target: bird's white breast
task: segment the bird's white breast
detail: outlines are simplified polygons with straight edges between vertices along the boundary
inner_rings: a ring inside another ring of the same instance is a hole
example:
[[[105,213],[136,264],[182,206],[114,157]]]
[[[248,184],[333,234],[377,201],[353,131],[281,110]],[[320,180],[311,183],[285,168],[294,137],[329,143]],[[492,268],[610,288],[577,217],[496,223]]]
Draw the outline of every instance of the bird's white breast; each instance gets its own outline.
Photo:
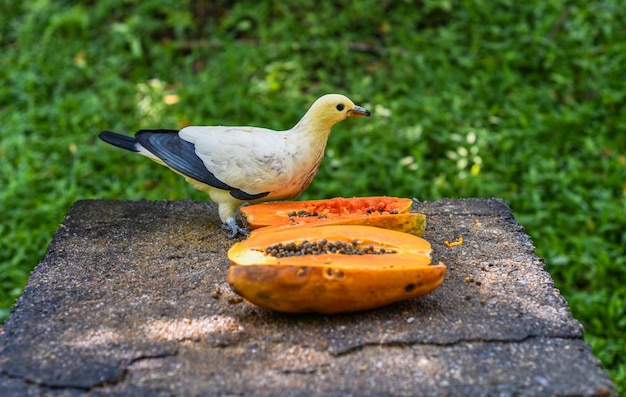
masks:
[[[180,137],[194,144],[198,155],[209,171],[226,184],[252,194],[270,192],[269,199],[284,199],[298,196],[310,183],[322,159],[326,141],[317,142],[306,134],[294,134],[289,131],[280,132],[262,128],[248,127],[188,127],[180,131]]]

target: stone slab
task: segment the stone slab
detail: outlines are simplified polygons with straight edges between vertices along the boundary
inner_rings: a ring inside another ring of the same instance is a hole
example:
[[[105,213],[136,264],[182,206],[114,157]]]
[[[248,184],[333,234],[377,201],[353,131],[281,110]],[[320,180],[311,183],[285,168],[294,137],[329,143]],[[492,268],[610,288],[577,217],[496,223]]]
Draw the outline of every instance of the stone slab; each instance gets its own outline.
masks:
[[[226,284],[227,250],[233,242],[225,238],[212,203],[188,201],[169,202],[85,200],[75,203],[53,238],[46,254],[33,273],[0,337],[0,388],[2,396],[46,394],[51,396],[106,395],[148,396],[245,395],[273,396],[348,395],[597,396],[615,395],[615,387],[582,338],[582,331],[535,251],[532,243],[504,201],[496,199],[465,199],[418,203],[413,208],[427,214],[428,226],[424,236],[433,246],[433,261],[448,264],[448,272],[441,287],[429,295],[374,310],[342,315],[288,315],[264,310],[239,300]],[[444,241],[455,241],[462,236],[463,244],[450,247]]]

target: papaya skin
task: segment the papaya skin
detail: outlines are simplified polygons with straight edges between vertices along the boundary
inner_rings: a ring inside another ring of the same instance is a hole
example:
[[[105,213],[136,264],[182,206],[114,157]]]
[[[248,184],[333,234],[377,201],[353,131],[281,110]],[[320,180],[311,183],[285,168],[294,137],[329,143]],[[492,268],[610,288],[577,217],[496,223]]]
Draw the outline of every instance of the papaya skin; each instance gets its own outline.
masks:
[[[338,197],[330,199],[299,201],[272,202],[241,207],[240,211],[244,224],[251,229],[269,226],[285,225],[297,223],[310,223],[354,216],[375,216],[387,213],[400,214],[409,212],[412,206],[412,200],[407,198],[400,198],[384,196],[373,196],[371,197],[364,197],[346,198]],[[292,216],[291,213],[302,211],[312,214],[316,212],[316,216]]]
[[[230,268],[228,275],[229,284],[235,292],[258,306],[277,311],[294,313],[311,312],[331,314],[378,308],[399,301],[427,294],[435,289],[442,283],[446,268],[442,265],[426,266],[422,268],[369,271],[354,269],[343,270],[340,266],[336,267],[312,266],[283,266],[261,265],[259,266],[235,266]]]
[[[233,246],[227,254],[232,264],[228,272],[228,283],[234,291],[252,303],[268,309],[290,313],[311,312],[329,314],[370,309],[426,294],[434,290],[442,283],[446,270],[445,264],[430,265],[431,245],[425,240],[405,233],[367,226],[329,226],[275,230],[270,233],[259,233]],[[268,246],[281,243],[322,240],[350,242],[357,241],[359,245],[385,249],[396,253],[372,255],[350,255],[331,253],[277,258],[263,252]]]

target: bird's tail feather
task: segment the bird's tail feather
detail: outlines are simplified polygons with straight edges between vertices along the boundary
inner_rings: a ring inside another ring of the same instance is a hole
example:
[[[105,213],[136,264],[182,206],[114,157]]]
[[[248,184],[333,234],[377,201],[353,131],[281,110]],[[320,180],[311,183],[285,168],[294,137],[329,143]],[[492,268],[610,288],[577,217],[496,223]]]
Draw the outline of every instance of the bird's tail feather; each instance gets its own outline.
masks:
[[[140,151],[137,140],[133,137],[118,134],[114,132],[108,131],[102,131],[99,135],[100,139],[112,145],[131,151],[136,152]]]

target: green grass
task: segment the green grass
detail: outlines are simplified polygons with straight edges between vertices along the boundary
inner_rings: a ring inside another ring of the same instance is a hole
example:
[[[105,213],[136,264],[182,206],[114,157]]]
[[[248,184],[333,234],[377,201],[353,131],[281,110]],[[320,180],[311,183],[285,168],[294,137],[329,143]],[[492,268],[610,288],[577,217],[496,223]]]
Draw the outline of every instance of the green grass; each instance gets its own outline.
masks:
[[[626,145],[626,28],[626,9],[622,1],[452,1],[447,0],[330,2],[300,1],[296,7],[280,1],[200,2],[157,0],[130,0],[78,2],[43,0],[23,2],[0,0],[0,192],[0,320],[5,318],[72,202],[85,198],[136,199],[206,199],[171,172],[144,159],[118,151],[96,140],[101,129],[130,133],[141,128],[178,128],[187,124],[251,124],[281,129],[291,127],[315,98],[326,92],[341,92],[374,111],[374,118],[345,121],[334,128],[321,170],[304,198],[384,194],[434,200],[443,197],[500,197],[507,200],[531,237],[575,315],[585,326],[585,337],[622,392],[626,393]],[[180,101],[169,105],[162,100],[170,94]]]

